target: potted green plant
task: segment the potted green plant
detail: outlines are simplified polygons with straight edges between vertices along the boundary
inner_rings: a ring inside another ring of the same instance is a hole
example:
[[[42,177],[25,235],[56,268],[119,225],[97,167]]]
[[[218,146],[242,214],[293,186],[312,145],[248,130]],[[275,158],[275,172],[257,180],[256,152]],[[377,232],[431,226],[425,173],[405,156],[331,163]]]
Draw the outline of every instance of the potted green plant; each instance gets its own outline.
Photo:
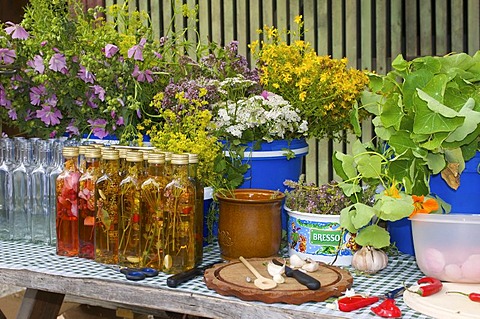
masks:
[[[370,74],[370,90],[364,92],[360,109],[366,110],[372,115],[376,135],[394,151],[396,167],[389,172],[395,179],[402,182],[407,194],[426,195],[430,193],[429,181],[432,175],[442,173],[452,188],[459,187],[459,177],[465,166],[465,162],[473,157],[479,149],[480,123],[480,51],[473,56],[463,53],[452,54],[440,57],[425,56],[407,62],[400,54],[392,63],[393,70],[386,75]],[[358,118],[354,124],[357,134],[361,132]]]
[[[286,180],[284,183],[287,187],[284,207],[288,215],[287,229],[288,249],[290,255],[297,255],[304,259],[308,258],[337,265],[350,265],[353,254],[357,248],[354,239],[355,235],[341,229],[340,224],[340,214],[341,210],[352,203],[349,197],[345,195],[336,181],[318,186],[313,183],[306,183],[304,174],[298,181]]]
[[[402,168],[398,163],[399,158],[392,148],[384,147],[377,148],[371,143],[366,143],[356,140],[352,145],[352,151],[350,155],[335,151],[333,158],[335,172],[344,180],[338,184],[346,195],[354,202],[341,211],[340,220],[340,226],[352,233],[356,233],[355,242],[362,247],[353,257],[352,266],[360,270],[370,273],[374,273],[386,267],[388,259],[385,253],[379,249],[390,246],[390,234],[385,228],[385,222],[395,221],[419,213],[428,213],[439,210],[439,203],[433,198],[408,194],[404,182],[397,178],[398,170]],[[365,193],[373,194],[372,199],[373,205],[362,203]]]

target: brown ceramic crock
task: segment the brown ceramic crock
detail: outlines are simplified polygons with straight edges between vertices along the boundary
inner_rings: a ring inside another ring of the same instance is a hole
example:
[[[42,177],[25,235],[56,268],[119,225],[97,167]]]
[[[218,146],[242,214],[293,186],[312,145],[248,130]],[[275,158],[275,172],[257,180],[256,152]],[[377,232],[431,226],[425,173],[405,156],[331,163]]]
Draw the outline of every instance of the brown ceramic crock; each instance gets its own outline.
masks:
[[[260,189],[236,189],[233,193],[217,194],[216,196],[219,202],[219,213],[218,236],[220,251],[223,258],[228,260],[235,259],[241,256],[246,258],[261,257],[268,257],[276,255],[279,251],[281,240],[281,217],[282,203],[285,196],[282,192]]]

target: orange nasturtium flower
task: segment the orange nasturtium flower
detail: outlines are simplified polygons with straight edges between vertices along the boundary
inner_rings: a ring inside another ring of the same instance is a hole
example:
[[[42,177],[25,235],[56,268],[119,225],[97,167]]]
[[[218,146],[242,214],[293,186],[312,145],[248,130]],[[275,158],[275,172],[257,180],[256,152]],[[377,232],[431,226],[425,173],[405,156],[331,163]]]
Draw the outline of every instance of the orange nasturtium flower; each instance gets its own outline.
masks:
[[[400,193],[399,195],[399,191],[394,184],[391,187],[385,190],[385,195],[395,198],[401,198]]]
[[[423,195],[421,196],[412,195],[413,203],[414,207],[414,211],[412,213],[409,217],[411,217],[419,213],[427,214],[431,212],[435,211],[439,209],[439,205],[437,201],[433,198],[429,198],[425,200]]]

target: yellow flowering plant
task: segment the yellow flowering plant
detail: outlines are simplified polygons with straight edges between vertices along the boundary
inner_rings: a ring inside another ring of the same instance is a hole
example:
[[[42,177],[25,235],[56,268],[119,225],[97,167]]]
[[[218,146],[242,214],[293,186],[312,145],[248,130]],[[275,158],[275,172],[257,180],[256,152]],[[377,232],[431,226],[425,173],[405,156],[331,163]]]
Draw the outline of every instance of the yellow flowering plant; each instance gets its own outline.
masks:
[[[352,130],[350,119],[354,106],[368,83],[368,77],[362,71],[347,67],[347,59],[334,59],[329,56],[319,56],[311,46],[309,42],[302,40],[303,34],[303,24],[302,17],[298,16],[295,20],[299,30],[280,32],[277,28],[266,26],[258,32],[264,35],[264,41],[255,41],[250,44],[250,48],[253,55],[257,60],[257,64],[260,74],[260,82],[266,90],[280,95],[300,111],[300,116],[308,122],[309,137],[342,139],[344,130]],[[281,38],[288,36],[293,39],[289,43]],[[363,116],[366,112],[358,115]]]

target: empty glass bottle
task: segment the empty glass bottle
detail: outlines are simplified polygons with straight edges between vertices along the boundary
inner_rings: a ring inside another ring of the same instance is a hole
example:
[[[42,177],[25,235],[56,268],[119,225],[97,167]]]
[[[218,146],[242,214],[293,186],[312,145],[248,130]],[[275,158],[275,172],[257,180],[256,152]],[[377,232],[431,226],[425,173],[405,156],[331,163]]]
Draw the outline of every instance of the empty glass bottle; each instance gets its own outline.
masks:
[[[14,153],[12,140],[8,138],[2,138],[0,141],[0,157],[1,155],[0,164],[0,240],[7,240],[12,239],[12,220],[11,216],[12,210],[12,177],[13,159]]]
[[[118,227],[119,233],[119,240],[118,261],[120,265],[130,267],[142,267],[141,223],[140,188],[143,176],[144,165],[143,162],[143,153],[135,151],[127,152],[126,163],[127,171],[126,175],[119,185],[119,192],[120,196],[119,201],[120,206],[119,213],[119,223]]]
[[[148,158],[149,166],[146,180],[142,183],[141,188],[142,226],[142,257],[144,266],[154,268],[160,271],[163,269],[164,255],[164,191],[167,181],[164,173],[165,159],[165,155],[161,153],[149,153]]]
[[[63,147],[63,142],[60,140],[54,140],[50,142],[50,148],[51,152],[50,157],[50,164],[47,170],[48,180],[48,206],[50,218],[50,233],[49,240],[52,246],[56,246],[56,223],[57,213],[56,200],[57,202],[56,193],[56,181],[58,177],[63,170],[63,157],[62,153]]]
[[[79,192],[78,196],[79,212],[79,252],[78,256],[82,258],[93,259],[95,258],[95,250],[94,246],[95,236],[94,230],[95,222],[95,190],[96,182],[100,174],[100,163],[101,153],[100,149],[94,147],[85,149],[85,172],[80,176],[79,183]]]
[[[29,210],[31,206],[31,180],[29,160],[28,156],[29,152],[29,142],[25,139],[17,139],[15,148],[17,149],[17,164],[13,170],[12,175],[12,211],[11,215],[12,219],[12,234],[13,240],[24,241],[31,241],[31,227],[30,214]]]
[[[62,152],[64,159],[64,169],[57,178],[56,183],[57,211],[56,234],[57,242],[56,246],[58,255],[69,256],[77,256],[79,247],[78,240],[78,183],[80,175],[78,168],[78,147],[66,146]]]
[[[106,147],[102,149],[102,156],[101,160],[102,174],[97,180],[95,188],[95,208],[96,212],[95,227],[95,260],[101,263],[114,264],[118,264],[118,214],[119,206],[118,197],[120,179],[119,164],[119,151]]]
[[[50,244],[50,219],[49,198],[48,194],[49,188],[48,184],[49,180],[47,172],[47,152],[48,142],[44,140],[37,140],[35,144],[36,164],[33,169],[31,174],[32,182],[31,194],[32,204],[30,211],[31,215],[31,242],[38,243]]]
[[[165,211],[164,220],[165,234],[164,271],[168,273],[179,273],[193,268],[195,264],[195,240],[194,236],[195,226],[195,187],[188,177],[188,154],[173,154],[171,160],[172,172],[172,176],[165,188]]]

